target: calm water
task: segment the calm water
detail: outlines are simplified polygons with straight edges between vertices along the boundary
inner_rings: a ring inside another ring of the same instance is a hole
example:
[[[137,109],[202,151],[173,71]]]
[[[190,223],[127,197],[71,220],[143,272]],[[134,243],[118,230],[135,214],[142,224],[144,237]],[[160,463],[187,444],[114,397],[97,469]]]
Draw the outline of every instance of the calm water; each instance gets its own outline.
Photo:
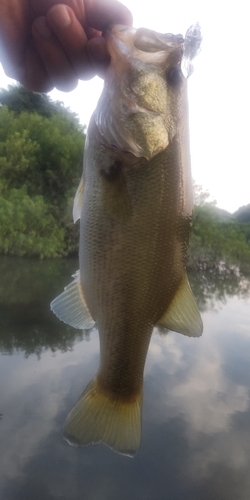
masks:
[[[70,409],[98,367],[98,336],[94,329],[88,342],[82,333],[61,323],[49,310],[49,303],[70,280],[70,276],[77,268],[77,261],[45,262],[0,258],[0,414],[0,498],[4,500],[236,500],[250,500],[250,314],[250,283],[234,276],[217,275],[217,284],[210,275],[200,280],[196,277],[193,284],[204,322],[204,335],[199,339],[191,339],[176,333],[160,334],[154,333],[148,355],[145,372],[142,443],[139,451],[133,459],[118,455],[104,445],[99,445],[76,449],[69,446],[61,437],[63,423]]]

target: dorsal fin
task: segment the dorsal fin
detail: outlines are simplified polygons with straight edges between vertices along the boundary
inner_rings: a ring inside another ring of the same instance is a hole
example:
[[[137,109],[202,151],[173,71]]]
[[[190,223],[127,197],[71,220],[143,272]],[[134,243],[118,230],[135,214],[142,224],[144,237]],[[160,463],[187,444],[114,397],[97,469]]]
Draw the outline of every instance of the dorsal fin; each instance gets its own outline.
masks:
[[[158,325],[191,337],[198,337],[202,334],[203,326],[201,318],[186,274],[185,274],[183,279],[171,303],[166,312],[158,322]]]

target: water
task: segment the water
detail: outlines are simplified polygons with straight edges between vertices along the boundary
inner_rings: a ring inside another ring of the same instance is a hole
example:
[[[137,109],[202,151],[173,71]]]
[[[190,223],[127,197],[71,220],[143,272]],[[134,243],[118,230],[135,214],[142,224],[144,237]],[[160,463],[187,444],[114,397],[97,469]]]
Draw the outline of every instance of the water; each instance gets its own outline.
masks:
[[[4,500],[180,500],[250,500],[250,399],[249,395],[250,375],[250,311],[249,282],[231,274],[217,273],[217,284],[211,275],[203,275],[203,286],[196,276],[192,281],[204,322],[204,335],[196,340],[176,333],[154,334],[150,346],[145,371],[142,442],[137,455],[132,459],[119,455],[102,444],[78,449],[69,446],[62,438],[62,427],[68,412],[98,367],[99,350],[97,331],[92,332],[90,341],[86,340],[81,332],[62,324],[49,310],[49,303],[70,280],[70,276],[78,268],[75,260],[41,262],[32,260],[0,258],[0,414],[0,498]]]

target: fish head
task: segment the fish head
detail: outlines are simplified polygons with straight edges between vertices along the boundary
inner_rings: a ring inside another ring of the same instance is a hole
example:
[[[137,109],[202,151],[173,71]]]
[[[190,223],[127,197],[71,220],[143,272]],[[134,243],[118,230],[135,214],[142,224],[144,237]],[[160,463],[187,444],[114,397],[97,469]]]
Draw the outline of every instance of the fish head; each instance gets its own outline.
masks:
[[[114,25],[105,35],[111,62],[106,74],[104,89],[96,110],[95,117],[96,124],[102,142],[121,151],[127,151],[138,157],[144,157],[149,160],[154,156],[165,149],[173,138],[181,125],[183,116],[187,111],[187,79],[182,70],[182,63],[185,45],[185,41],[182,35],[162,34],[143,28],[136,29],[121,25]]]

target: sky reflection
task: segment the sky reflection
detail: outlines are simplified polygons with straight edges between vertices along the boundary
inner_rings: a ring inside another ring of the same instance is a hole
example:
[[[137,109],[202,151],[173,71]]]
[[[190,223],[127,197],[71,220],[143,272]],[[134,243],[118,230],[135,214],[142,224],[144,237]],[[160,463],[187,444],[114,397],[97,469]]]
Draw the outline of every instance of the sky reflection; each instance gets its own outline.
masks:
[[[250,368],[249,362],[250,342],[250,299],[231,296],[224,304],[218,303],[216,310],[203,312],[204,334],[200,339],[190,338],[171,332],[165,335],[154,332],[149,350],[145,371],[142,444],[133,460],[117,454],[105,446],[99,445],[76,449],[68,445],[62,438],[62,426],[70,409],[97,369],[99,360],[99,345],[97,331],[92,331],[90,342],[78,340],[73,329],[67,333],[72,339],[69,349],[64,352],[59,347],[51,349],[48,344],[38,357],[34,352],[25,357],[24,351],[15,349],[8,353],[1,343],[0,374],[0,411],[3,415],[0,425],[1,457],[0,480],[0,498],[11,500],[44,500],[67,499],[79,500],[83,498],[90,500],[153,500],[204,500],[213,498],[220,500],[250,500],[249,464],[250,460],[250,396],[249,392]],[[0,328],[0,337],[13,334],[9,323],[5,321]],[[56,329],[64,335],[65,325],[58,322]]]

